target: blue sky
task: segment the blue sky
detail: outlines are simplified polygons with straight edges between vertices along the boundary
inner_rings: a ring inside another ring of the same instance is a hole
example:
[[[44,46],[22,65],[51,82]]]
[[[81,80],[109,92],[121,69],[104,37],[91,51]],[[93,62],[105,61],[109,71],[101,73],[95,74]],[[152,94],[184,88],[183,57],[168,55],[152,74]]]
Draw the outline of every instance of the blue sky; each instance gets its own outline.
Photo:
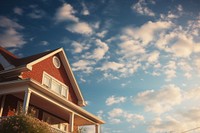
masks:
[[[65,0],[43,0],[39,1],[23,0],[18,1],[8,0],[0,1],[0,45],[6,48],[17,55],[23,57],[53,49],[63,47],[65,51],[83,94],[88,104],[85,109],[97,115],[107,122],[102,127],[102,133],[165,133],[167,132],[180,133],[200,126],[200,107],[198,102],[200,98],[200,37],[200,1],[196,0],[129,0],[75,0],[71,1]],[[87,133],[93,133],[93,127],[87,127]]]

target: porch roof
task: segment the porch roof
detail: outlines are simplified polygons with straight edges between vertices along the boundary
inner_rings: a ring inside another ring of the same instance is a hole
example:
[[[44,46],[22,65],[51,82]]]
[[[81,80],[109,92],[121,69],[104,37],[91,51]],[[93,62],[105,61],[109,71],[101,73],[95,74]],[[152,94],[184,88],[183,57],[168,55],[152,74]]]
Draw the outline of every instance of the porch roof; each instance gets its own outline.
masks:
[[[20,92],[24,92],[25,90],[30,89],[33,93],[34,94],[40,97],[48,97],[50,101],[53,101],[62,106],[59,106],[62,107],[66,109],[66,111],[71,112],[73,112],[75,115],[75,119],[77,119],[80,123],[81,125],[81,121],[85,121],[86,120],[90,122],[88,123],[99,124],[104,124],[105,122],[94,115],[90,113],[82,108],[71,102],[63,98],[47,88],[36,81],[31,79],[27,79],[23,80],[19,80],[4,82],[0,83],[0,95],[4,94],[8,94]]]

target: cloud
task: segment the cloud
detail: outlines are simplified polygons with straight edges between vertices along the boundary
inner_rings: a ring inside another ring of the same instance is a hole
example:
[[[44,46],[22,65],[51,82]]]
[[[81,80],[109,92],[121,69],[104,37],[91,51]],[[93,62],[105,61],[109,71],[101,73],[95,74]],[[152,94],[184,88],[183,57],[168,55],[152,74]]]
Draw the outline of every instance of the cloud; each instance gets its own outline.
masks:
[[[147,7],[147,2],[146,4],[145,0],[139,0],[137,3],[132,6],[132,9],[138,13],[142,15],[149,16],[155,16],[155,14],[152,10]]]
[[[57,22],[67,21],[71,21],[78,22],[79,20],[75,15],[76,12],[70,4],[66,3],[65,3],[61,6],[63,7],[60,7],[57,11],[55,15],[55,20],[56,18]]]
[[[143,105],[145,109],[145,111],[149,111],[153,112],[157,114],[161,114],[172,109],[172,107],[181,103],[182,99],[181,91],[180,88],[172,84],[169,85],[165,86],[164,86],[159,90],[147,90],[143,92],[137,94],[137,95],[134,99],[134,103],[138,104],[139,105]]]
[[[90,15],[90,13],[86,5],[84,5],[86,4],[82,2],[81,4],[83,8],[84,9],[80,12],[84,15]]]
[[[200,70],[200,58],[196,58],[198,59],[195,59],[195,64],[198,70],[199,68]]]
[[[91,66],[95,63],[93,62],[91,62],[87,60],[80,60],[72,64],[72,70],[75,71],[80,71],[80,70],[86,73],[91,73],[93,69]]]
[[[103,59],[106,53],[109,49],[108,45],[104,42],[103,43],[100,39],[96,39],[95,41],[97,46],[97,48],[95,48],[92,54],[89,58],[91,58],[97,60],[97,61]]]
[[[101,71],[105,71],[110,69],[115,71],[119,71],[118,70],[123,68],[124,66],[125,65],[120,63],[114,62],[106,62],[108,63],[104,63],[101,68],[97,68],[101,70]]]
[[[74,24],[73,24],[66,27],[67,30],[73,33],[76,33],[84,35],[91,35],[93,33],[93,29],[92,28],[88,23],[84,22],[79,22]]]
[[[124,103],[126,101],[126,97],[122,97],[124,96],[120,97],[110,96],[112,97],[108,97],[106,100],[106,105],[109,106],[114,105],[112,104]]]
[[[148,130],[149,133],[172,132],[183,132],[190,131],[192,129],[197,129],[193,131],[195,132],[193,133],[199,133],[200,130],[195,128],[197,128],[196,124],[197,125],[199,125],[200,117],[200,111],[199,107],[194,107],[196,108],[191,108],[182,110],[173,114],[168,115],[162,118],[156,118],[152,121],[151,121],[149,125]]]
[[[160,52],[156,51],[154,51],[150,53],[147,59],[148,62],[150,63],[154,63],[158,61],[159,56]]]
[[[0,16],[0,27],[7,28],[21,29],[24,29],[24,27],[17,23],[18,22],[13,21],[10,19],[6,17],[2,16]]]
[[[50,43],[46,41],[45,41],[41,41],[40,44],[44,46],[46,46]]]
[[[119,53],[124,55],[126,57],[131,57],[138,54],[144,54],[145,52],[145,48],[138,43],[140,42],[133,40],[129,40],[125,41],[120,44],[119,45],[120,49],[121,48],[119,52]]]
[[[182,101],[180,105],[178,106],[172,111],[160,116],[161,117],[156,118],[152,121],[149,123],[148,132],[150,133],[167,132],[171,131],[178,132],[184,132],[197,127],[198,126],[195,126],[200,124],[200,110],[199,103],[200,97],[199,99],[200,92],[200,88],[198,87],[196,88],[189,88],[181,91]],[[199,133],[200,130],[196,130],[193,132],[198,133]],[[173,102],[173,98],[172,101],[170,102]],[[170,95],[170,93],[167,94]]]
[[[83,44],[78,43],[80,42],[74,41],[73,40],[72,45],[74,48],[74,53],[80,53],[84,50],[89,48],[85,46],[83,46]]]
[[[188,34],[184,29],[180,28],[176,28],[167,34],[160,34],[160,36],[156,43],[156,46],[160,49],[165,51],[166,52],[170,53],[175,57],[184,58],[188,58],[194,53],[200,52],[200,43],[194,41],[193,35],[192,37],[189,32]]]
[[[112,111],[108,112],[108,115],[113,118],[116,117],[118,117],[123,116],[124,112],[122,109],[118,108],[114,108]]]
[[[176,68],[177,70],[176,62],[174,61],[169,61],[164,67],[164,72],[167,78],[166,81],[170,81],[172,78],[176,77]]]
[[[97,113],[97,117],[100,117],[98,118],[103,119],[104,111],[103,110],[99,110]]]
[[[106,30],[101,31],[103,32],[96,33],[97,36],[101,38],[104,38],[108,31]]]
[[[15,7],[13,10],[15,14],[19,15],[23,15],[23,9],[18,7]]]
[[[122,110],[124,109],[118,108],[114,108],[114,109],[109,112],[108,111],[109,119],[113,124],[118,124],[125,121],[132,124],[135,124],[139,122],[143,122],[144,120],[144,116],[137,114],[130,113],[126,111]]]
[[[10,19],[6,17],[0,16],[0,28],[2,28],[2,32],[0,34],[0,45],[3,47],[22,47],[26,42],[23,37],[24,36],[17,31],[18,30],[24,29],[24,27],[14,21],[13,21]]]
[[[151,41],[155,40],[157,35],[162,31],[163,33],[163,31],[172,27],[172,23],[171,22],[163,21],[151,22],[153,21],[149,21],[140,27],[128,27],[123,29],[123,33],[131,38],[133,38],[135,40],[139,40],[139,43],[145,45],[149,44]]]

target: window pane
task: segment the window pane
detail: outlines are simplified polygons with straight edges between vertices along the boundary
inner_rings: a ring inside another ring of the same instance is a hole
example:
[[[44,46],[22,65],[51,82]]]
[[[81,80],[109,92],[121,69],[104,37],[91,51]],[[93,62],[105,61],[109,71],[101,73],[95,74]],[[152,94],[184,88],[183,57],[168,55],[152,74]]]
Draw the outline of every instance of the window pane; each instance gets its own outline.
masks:
[[[61,94],[61,90],[60,85],[59,83],[53,80],[52,83],[51,89],[56,92],[56,93]]]
[[[44,77],[43,81],[44,79],[43,84],[44,85],[49,88],[50,88],[50,77],[49,77],[46,75],[44,75]]]
[[[67,92],[68,88],[64,86],[62,86],[62,90],[61,95],[65,97],[67,97]]]

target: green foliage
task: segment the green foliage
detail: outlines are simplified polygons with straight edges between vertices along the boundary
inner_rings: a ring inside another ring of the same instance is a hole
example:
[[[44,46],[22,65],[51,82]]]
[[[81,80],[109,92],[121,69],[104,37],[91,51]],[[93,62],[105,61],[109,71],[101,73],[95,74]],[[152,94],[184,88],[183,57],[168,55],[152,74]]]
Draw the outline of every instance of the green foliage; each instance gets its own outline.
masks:
[[[48,124],[37,119],[27,115],[28,116],[22,115],[16,115],[14,116],[3,118],[0,120],[0,133],[53,133],[53,132]]]

